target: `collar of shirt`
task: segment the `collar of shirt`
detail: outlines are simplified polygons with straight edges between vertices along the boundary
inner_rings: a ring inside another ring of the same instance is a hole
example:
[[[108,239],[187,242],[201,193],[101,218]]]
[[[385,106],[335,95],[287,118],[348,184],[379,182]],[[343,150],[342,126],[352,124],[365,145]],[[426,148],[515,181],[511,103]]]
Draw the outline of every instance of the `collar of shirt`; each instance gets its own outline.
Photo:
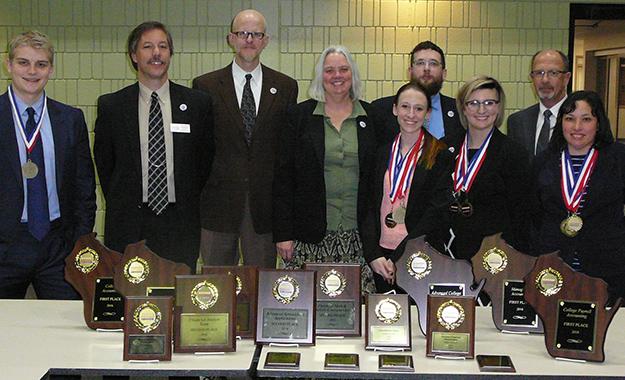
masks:
[[[28,114],[26,110],[29,107],[33,107],[35,111],[35,122],[37,123],[42,115],[43,110],[44,96],[42,95],[32,104],[27,104],[21,100],[18,96],[14,96],[15,101],[18,113],[19,113],[25,128],[26,123],[28,119]]]
[[[252,76],[250,84],[252,88],[259,87],[262,82],[262,65],[258,64],[255,69],[250,72],[247,72],[244,70],[233,60],[232,69],[232,73],[235,85],[242,89],[246,82],[245,74],[251,74]]]
[[[139,95],[141,100],[145,102],[149,105],[151,102],[151,98],[152,92],[156,92],[159,98],[161,105],[165,105],[165,104],[169,103],[170,99],[169,85],[169,81],[165,81],[165,82],[160,88],[155,91],[151,90],[146,86],[139,82]]]
[[[431,96],[431,103],[432,109],[429,121],[427,128],[431,135],[437,139],[440,139],[445,136],[444,125],[443,119],[441,102],[440,93]]]
[[[549,109],[552,114],[550,118],[550,131],[555,127],[555,121],[557,117],[560,108],[565,100],[566,100],[567,96],[565,96],[562,100]],[[542,128],[544,121],[544,113],[548,108],[543,105],[542,102],[539,102],[539,112],[537,124],[538,128]]]
[[[366,112],[358,100],[354,100],[353,103],[352,111],[350,115],[347,119],[357,118],[359,116],[367,116]],[[316,106],[313,112],[313,115],[318,115],[328,117],[325,111],[325,102],[318,101]]]

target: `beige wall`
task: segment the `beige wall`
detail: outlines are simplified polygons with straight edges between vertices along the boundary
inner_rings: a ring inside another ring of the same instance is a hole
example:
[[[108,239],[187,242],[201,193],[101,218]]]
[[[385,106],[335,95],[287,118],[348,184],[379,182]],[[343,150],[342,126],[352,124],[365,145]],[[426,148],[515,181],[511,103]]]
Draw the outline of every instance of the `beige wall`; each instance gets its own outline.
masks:
[[[346,45],[354,54],[361,70],[367,100],[390,94],[406,79],[407,54],[418,41],[430,38],[446,51],[448,73],[443,92],[453,96],[463,80],[480,73],[490,74],[502,81],[509,101],[507,107],[508,113],[536,102],[528,78],[529,62],[534,52],[545,47],[568,51],[569,0],[534,1],[364,0],[226,0],[144,1],[122,0],[3,0],[0,15],[0,42],[3,46],[16,33],[33,28],[43,31],[51,36],[56,46],[56,74],[47,87],[50,97],[80,107],[85,112],[89,129],[93,129],[96,99],[100,94],[113,91],[134,81],[134,73],[125,56],[125,44],[128,33],[136,24],[149,19],[160,20],[169,26],[174,37],[175,54],[170,72],[172,80],[188,85],[193,77],[224,66],[232,60],[232,54],[225,41],[231,18],[240,9],[252,7],[264,13],[267,18],[272,39],[263,56],[263,62],[296,78],[300,85],[300,100],[305,98],[316,57],[325,46],[338,43]],[[101,235],[103,224],[103,201],[98,191],[98,212],[96,229]],[[3,71],[0,88],[6,88],[7,73]]]

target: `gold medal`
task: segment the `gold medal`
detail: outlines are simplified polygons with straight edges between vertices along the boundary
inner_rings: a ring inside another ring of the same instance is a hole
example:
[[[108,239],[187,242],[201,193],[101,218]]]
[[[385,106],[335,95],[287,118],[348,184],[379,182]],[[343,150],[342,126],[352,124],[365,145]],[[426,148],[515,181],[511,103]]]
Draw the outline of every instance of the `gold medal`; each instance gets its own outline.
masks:
[[[498,248],[494,247],[485,252],[482,257],[482,264],[485,269],[489,272],[494,275],[502,271],[507,267],[508,259],[506,253],[502,250]]]
[[[432,268],[432,261],[430,257],[424,253],[419,251],[410,256],[406,262],[406,267],[409,274],[416,279],[420,280],[424,278],[431,272]]]
[[[550,267],[549,268],[542,270],[537,276],[535,280],[535,285],[541,294],[546,296],[550,296],[554,295],[559,292],[563,285],[563,278],[560,272]]]
[[[80,250],[76,256],[74,262],[76,268],[83,273],[87,274],[97,267],[99,260],[99,256],[97,252],[89,247],[87,247]]]
[[[561,222],[560,227],[561,232],[568,237],[573,237],[577,235],[583,226],[583,221],[580,216],[576,214],[572,214]]]
[[[38,166],[30,159],[28,159],[21,167],[23,176],[27,179],[31,179],[35,178],[38,174],[39,170]]]
[[[194,286],[191,292],[191,297],[193,304],[203,310],[207,310],[215,305],[219,297],[219,293],[217,287],[213,284],[207,281],[202,281]]]
[[[385,298],[377,303],[375,308],[375,312],[376,316],[380,322],[387,324],[391,324],[397,322],[400,318],[402,314],[402,309],[400,304],[396,301],[390,298]]]
[[[333,298],[342,294],[346,287],[347,281],[345,277],[342,273],[333,269],[326,272],[321,276],[319,284],[321,289],[323,293]]]
[[[149,301],[145,302],[136,308],[133,314],[133,320],[136,327],[145,333],[152,331],[158,327],[161,321],[161,312],[157,305],[154,304]]]
[[[444,327],[448,330],[452,330],[461,326],[464,321],[465,317],[465,312],[462,306],[458,303],[452,300],[449,300],[440,305],[437,311],[437,319],[440,325]]]
[[[295,300],[299,295],[299,285],[295,279],[288,275],[284,275],[276,280],[273,287],[272,292],[275,299],[279,302],[284,304],[288,304]]]
[[[393,218],[392,212],[391,212],[387,214],[385,218],[385,223],[386,227],[391,228],[391,229],[395,227],[397,224],[397,223]]]
[[[149,274],[150,270],[149,265],[147,261],[137,256],[131,259],[125,264],[123,272],[126,279],[130,282],[134,284],[138,284],[145,280]]]

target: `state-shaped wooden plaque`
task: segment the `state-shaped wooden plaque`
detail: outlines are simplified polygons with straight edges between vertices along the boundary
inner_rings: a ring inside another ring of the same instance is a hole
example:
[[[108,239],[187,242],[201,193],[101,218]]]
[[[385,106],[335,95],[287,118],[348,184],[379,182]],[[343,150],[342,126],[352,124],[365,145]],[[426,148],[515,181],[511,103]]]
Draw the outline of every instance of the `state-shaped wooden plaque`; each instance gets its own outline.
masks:
[[[419,318],[419,324],[422,334],[426,336],[427,326],[427,295],[452,296],[456,297],[467,296],[477,298],[484,284],[485,280],[480,281],[477,285],[474,284],[471,264],[464,260],[457,260],[442,254],[425,242],[425,237],[421,236],[408,241],[401,257],[396,263],[396,284],[410,295],[417,305]]]
[[[605,308],[608,298],[608,286],[605,281],[575,271],[559,257],[558,251],[550,254],[539,256],[533,269],[525,278],[525,299],[536,311],[544,322],[545,342],[548,353],[554,357],[601,362],[605,360],[604,344],[608,327],[622,302],[622,298],[618,298],[610,310]]]
[[[175,287],[175,275],[191,275],[191,270],[186,264],[178,263],[162,258],[152,251],[145,245],[145,241],[141,241],[126,246],[122,259],[115,265],[114,276],[114,281],[115,287],[123,296],[154,296],[153,289],[168,289],[168,295],[173,296]]]
[[[499,233],[484,238],[480,249],[471,260],[475,281],[486,280],[484,291],[491,297],[492,307],[492,317],[496,328],[502,331],[539,333],[543,332],[542,322],[533,308],[524,299],[524,277],[534,268],[536,257],[521,253],[506,243]]]
[[[76,289],[83,299],[84,318],[88,327],[92,329],[122,329],[124,318],[124,298],[114,287],[113,280],[114,267],[121,259],[121,254],[107,248],[97,240],[94,232],[82,236],[78,239],[72,251],[65,259],[65,279]]]

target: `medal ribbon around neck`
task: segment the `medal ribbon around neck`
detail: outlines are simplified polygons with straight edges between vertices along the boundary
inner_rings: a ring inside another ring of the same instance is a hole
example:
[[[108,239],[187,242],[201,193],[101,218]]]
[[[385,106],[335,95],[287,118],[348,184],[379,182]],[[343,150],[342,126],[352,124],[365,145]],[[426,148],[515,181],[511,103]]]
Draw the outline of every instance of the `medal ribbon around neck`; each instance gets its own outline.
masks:
[[[468,160],[468,153],[469,133],[467,132],[459,154],[456,160],[455,168],[453,173],[454,189],[454,193],[458,193],[462,191],[466,193],[469,192],[474,180],[482,165],[485,159],[488,146],[494,130],[494,127],[489,133],[487,137],[479,149],[469,163]]]
[[[561,155],[561,186],[562,196],[567,210],[574,214],[577,214],[582,197],[583,191],[586,186],[594,168],[598,157],[598,152],[592,147],[584,159],[584,162],[578,175],[575,177],[572,167],[571,158],[568,149],[564,149]]]
[[[42,126],[45,115],[47,111],[47,98],[44,91],[44,98],[43,109],[35,130],[29,141],[25,133],[25,126],[20,115],[17,105],[17,103],[14,97],[15,96],[12,90],[12,86],[9,86],[8,89],[9,95],[9,99],[11,103],[12,111],[15,119],[20,125],[20,133],[26,147],[28,155],[32,152],[39,138],[40,134],[40,130]]]
[[[422,127],[419,136],[417,140],[407,153],[402,158],[401,151],[401,133],[397,135],[392,146],[388,170],[389,174],[390,191],[389,195],[392,205],[399,199],[403,199],[409,186],[409,180],[422,153],[425,139],[424,137],[425,133]]]

